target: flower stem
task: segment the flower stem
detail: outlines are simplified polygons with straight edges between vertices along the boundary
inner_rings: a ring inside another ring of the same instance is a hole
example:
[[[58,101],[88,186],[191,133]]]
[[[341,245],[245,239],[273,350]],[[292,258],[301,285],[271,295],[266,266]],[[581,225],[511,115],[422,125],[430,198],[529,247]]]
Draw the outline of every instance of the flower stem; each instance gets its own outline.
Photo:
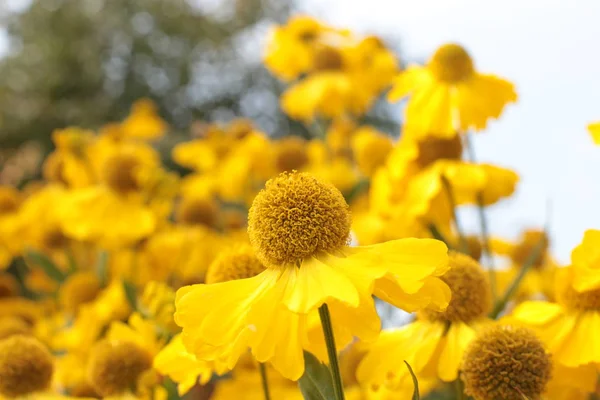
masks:
[[[469,248],[463,232],[461,224],[456,211],[457,206],[452,187],[448,179],[442,174],[441,180],[447,194],[451,209],[452,215],[457,233],[459,237],[460,249],[464,254],[469,254]]]
[[[327,348],[330,366],[330,370],[332,375],[336,400],[344,400],[344,394],[342,380],[338,362],[336,345],[331,322],[331,317],[327,305],[323,304],[319,309],[319,314]]]
[[[496,304],[490,315],[490,318],[495,319],[504,309],[518,288],[521,282],[533,265],[535,261],[539,256],[544,247],[544,238],[541,238],[540,240],[532,250],[518,274],[513,280],[501,298]]]
[[[489,228],[485,211],[485,206],[482,193],[478,193],[476,199],[480,225],[483,251],[486,256],[488,267],[489,275],[492,297],[494,301],[497,299],[497,287],[495,269],[493,256],[490,245],[489,236]],[[467,133],[464,136],[469,161],[473,163],[477,162],[473,143],[471,139],[471,134]]]
[[[464,398],[464,391],[461,379],[460,380],[460,377],[455,380],[455,384],[456,398],[458,400],[463,400]]]
[[[266,370],[265,365],[264,363],[259,363],[259,369],[261,377],[262,386],[265,400],[269,400],[271,399],[269,390],[268,379]]]
[[[489,229],[485,212],[484,205],[481,192],[477,196],[478,209],[479,217],[482,239],[482,244],[483,250],[487,260],[492,297],[494,301],[497,299],[497,288],[495,268],[493,255],[491,251],[489,236]]]

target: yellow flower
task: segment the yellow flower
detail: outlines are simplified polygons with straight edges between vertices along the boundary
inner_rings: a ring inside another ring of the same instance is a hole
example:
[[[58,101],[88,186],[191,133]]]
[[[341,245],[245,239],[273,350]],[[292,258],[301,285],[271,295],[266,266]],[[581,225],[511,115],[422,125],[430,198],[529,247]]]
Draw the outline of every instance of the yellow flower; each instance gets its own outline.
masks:
[[[134,343],[148,352],[153,356],[157,354],[164,346],[166,339],[159,330],[156,324],[152,321],[146,320],[138,313],[134,312],[129,318],[127,323],[117,321],[113,321],[110,326],[106,335],[106,338],[112,341],[124,341]]]
[[[585,232],[582,242],[572,251],[571,258],[571,264],[573,268],[574,278],[574,288],[578,291],[586,291],[600,288],[600,247],[600,231],[591,229]]]
[[[212,398],[215,400],[227,400],[231,399],[248,400],[263,400],[264,396],[261,384],[260,374],[255,363],[247,363],[248,365],[240,366],[233,371],[231,377],[218,381]],[[266,370],[271,398],[278,399],[302,400],[304,398],[301,393],[297,383],[284,378],[276,371],[270,368]]]
[[[144,267],[137,273],[144,275],[139,282],[146,282],[150,280],[165,280],[171,277],[182,284],[187,284],[203,282],[207,268],[222,248],[225,239],[213,231],[199,226],[190,227],[184,226],[175,226],[151,236],[145,244],[140,255],[140,265]]]
[[[44,177],[51,182],[60,183],[70,187],[84,187],[94,183],[97,177],[90,163],[89,159],[95,139],[94,132],[74,127],[68,128],[54,131],[52,136],[56,149],[46,160],[43,167]]]
[[[465,393],[477,400],[514,399],[526,398],[531,399],[539,399],[544,391],[551,376],[552,368],[551,358],[541,342],[531,330],[519,327],[496,325],[483,330],[471,343],[464,355],[461,378],[465,384]]]
[[[407,123],[418,131],[443,137],[450,137],[470,129],[481,130],[485,128],[489,119],[499,117],[506,104],[517,100],[517,95],[511,83],[496,76],[478,73],[474,68],[473,61],[464,48],[456,44],[446,44],[438,48],[425,67],[411,66],[399,75],[389,95],[389,100],[398,100],[410,96],[406,111]]]
[[[465,255],[453,252],[450,256],[450,269],[441,277],[450,287],[452,295],[448,308],[441,312],[425,310],[417,321],[395,330],[385,331],[377,342],[370,346],[370,350],[359,366],[357,374],[360,384],[411,387],[412,383],[411,377],[404,364],[404,359],[410,364],[417,376],[426,379],[434,379],[438,377],[447,383],[457,379],[462,356],[477,330],[486,323],[486,316],[492,306],[490,289],[486,273],[476,261]]]
[[[600,144],[600,122],[596,122],[588,125],[588,130],[595,144]]]
[[[135,138],[147,140],[156,139],[162,137],[168,128],[166,123],[162,120],[158,114],[156,105],[149,99],[142,99],[136,101],[132,106],[130,115],[121,123],[120,128],[124,137],[129,138]]]
[[[181,335],[177,335],[154,357],[154,368],[160,373],[167,376],[178,384],[178,392],[180,396],[184,396],[196,383],[204,384],[208,383],[214,373],[219,375],[229,371],[226,367],[213,362],[199,360],[185,348]]]
[[[600,363],[600,352],[593,343],[600,330],[600,296],[599,289],[581,292],[576,291],[572,286],[574,278],[572,268],[562,268],[557,271],[556,278],[556,288],[557,304],[543,301],[531,301],[522,303],[517,307],[509,318],[525,325],[533,328],[546,345],[557,362],[568,367],[575,367]]]
[[[373,128],[365,125],[357,130],[352,138],[352,149],[357,164],[360,170],[367,176],[372,176],[378,168],[385,163],[388,155],[392,149],[393,144],[389,137]]]
[[[309,72],[315,67],[317,50],[327,42],[333,40],[339,40],[343,38],[343,32],[326,26],[309,16],[297,16],[290,19],[285,26],[278,26],[274,29],[271,37],[267,45],[264,60],[266,67],[279,78],[290,81],[305,73]]]
[[[258,257],[268,268],[254,277],[208,285],[196,285],[180,289],[177,293],[175,320],[183,329],[183,337],[187,348],[197,355],[203,354],[203,348],[209,347],[213,358],[229,357],[231,367],[249,346],[258,362],[270,361],[276,369],[286,377],[295,380],[301,376],[304,368],[302,349],[307,315],[327,302],[337,324],[360,337],[371,340],[377,336],[380,323],[374,309],[372,294],[405,309],[412,310],[425,308],[444,309],[449,302],[449,287],[438,278],[447,268],[446,246],[435,240],[405,239],[368,247],[346,247],[350,231],[348,207],[340,193],[331,185],[303,173],[284,174],[269,182],[254,200],[249,217],[249,237]]]

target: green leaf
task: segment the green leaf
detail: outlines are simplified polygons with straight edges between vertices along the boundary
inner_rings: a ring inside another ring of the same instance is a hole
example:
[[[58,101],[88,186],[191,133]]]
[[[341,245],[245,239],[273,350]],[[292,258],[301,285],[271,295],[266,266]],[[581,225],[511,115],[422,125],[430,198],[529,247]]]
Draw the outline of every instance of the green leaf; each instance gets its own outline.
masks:
[[[421,399],[420,395],[419,390],[418,380],[413,371],[409,363],[405,360],[404,362],[406,365],[412,378],[413,382],[414,389],[413,393],[412,400],[419,400]]]
[[[40,252],[31,249],[25,251],[25,258],[37,266],[41,267],[44,271],[46,275],[57,282],[62,283],[66,278],[66,274],[61,271],[56,265],[53,261],[44,254]]]
[[[315,356],[308,352],[304,352],[305,366],[305,372],[298,382],[300,390],[305,400],[335,400],[333,381],[330,370],[327,365],[321,363]]]
[[[104,251],[100,251],[96,264],[96,273],[99,279],[102,286],[106,285],[108,281],[108,252]]]
[[[130,282],[125,280],[123,280],[123,287],[125,294],[127,300],[129,304],[134,311],[137,310],[137,290],[135,286]]]
[[[167,400],[180,400],[181,398],[178,393],[177,386],[177,385],[173,380],[168,377],[165,376],[163,379],[163,385],[164,387],[167,391]]]

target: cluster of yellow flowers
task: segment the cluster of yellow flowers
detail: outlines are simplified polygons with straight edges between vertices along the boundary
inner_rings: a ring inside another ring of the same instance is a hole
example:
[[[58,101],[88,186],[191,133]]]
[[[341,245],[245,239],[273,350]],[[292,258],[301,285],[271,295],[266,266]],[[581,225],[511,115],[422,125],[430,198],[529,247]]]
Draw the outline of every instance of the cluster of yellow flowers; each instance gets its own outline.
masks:
[[[594,346],[600,331],[600,231],[589,229],[566,267],[552,259],[547,231],[527,229],[516,243],[493,235],[485,217],[489,207],[512,195],[520,177],[511,169],[476,161],[471,136],[501,115],[506,105],[518,99],[512,83],[477,71],[469,54],[458,44],[442,44],[425,65],[401,69],[394,53],[377,37],[363,37],[299,16],[276,28],[266,49],[265,66],[290,86],[280,98],[284,112],[305,124],[312,137],[271,138],[245,120],[203,125],[193,140],[173,146],[170,157],[186,174],[168,171],[159,151],[169,128],[148,99],[136,102],[125,121],[106,125],[95,131],[72,127],[52,133],[56,148],[43,163],[43,179],[20,188],[0,187],[0,386],[0,398],[13,399],[292,399],[330,400],[455,399],[590,399],[599,397],[600,347]],[[390,101],[405,100],[404,124],[399,140],[360,122],[378,99],[386,95]],[[466,236],[456,212],[463,205],[479,209],[480,234]],[[381,316],[397,308],[412,314],[406,325],[381,331]],[[592,137],[600,138],[600,124],[591,124]]]

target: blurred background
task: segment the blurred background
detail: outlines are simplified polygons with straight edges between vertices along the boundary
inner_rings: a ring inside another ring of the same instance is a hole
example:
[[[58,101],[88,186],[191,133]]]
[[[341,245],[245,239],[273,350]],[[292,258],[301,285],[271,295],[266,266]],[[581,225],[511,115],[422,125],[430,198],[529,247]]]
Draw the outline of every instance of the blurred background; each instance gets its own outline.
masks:
[[[556,256],[563,262],[568,262],[570,250],[579,242],[586,228],[600,228],[600,150],[594,147],[585,130],[586,123],[600,119],[600,55],[595,51],[599,28],[600,3],[593,0],[579,0],[576,7],[571,2],[554,0],[483,2],[475,0],[395,0],[179,0],[1,0],[0,9],[0,183],[17,185],[38,176],[41,159],[52,149],[51,134],[54,129],[72,125],[92,128],[124,118],[134,100],[144,97],[153,99],[172,129],[164,148],[188,137],[205,122],[230,120],[235,117],[249,117],[271,135],[305,134],[302,126],[284,116],[278,106],[278,97],[285,87],[261,66],[262,48],[271,25],[284,22],[291,14],[301,12],[320,17],[330,23],[364,33],[378,33],[398,53],[403,64],[425,60],[440,43],[458,41],[470,51],[479,70],[504,76],[516,84],[521,99],[485,132],[475,139],[478,160],[494,162],[514,169],[522,175],[517,195],[495,207],[490,215],[492,232],[510,237],[517,234],[522,227],[549,224]],[[400,110],[381,105],[366,119],[391,134],[398,131]],[[478,232],[475,211],[466,209],[463,218],[470,231]]]

